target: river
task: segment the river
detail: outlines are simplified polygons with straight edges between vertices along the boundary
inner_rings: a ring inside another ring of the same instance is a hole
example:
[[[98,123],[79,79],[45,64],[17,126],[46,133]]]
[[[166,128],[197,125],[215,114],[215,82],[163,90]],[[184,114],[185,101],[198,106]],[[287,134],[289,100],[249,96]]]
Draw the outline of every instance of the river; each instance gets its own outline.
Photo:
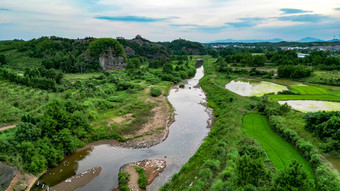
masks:
[[[181,168],[190,158],[194,154],[210,131],[209,125],[211,122],[211,111],[205,106],[206,98],[205,94],[199,85],[199,81],[204,75],[203,65],[197,69],[196,75],[191,79],[186,80],[185,88],[175,88],[170,90],[168,98],[175,111],[175,121],[169,128],[169,134],[166,140],[155,146],[148,148],[133,149],[129,148],[123,148],[106,144],[95,146],[88,149],[77,152],[67,157],[55,168],[49,169],[39,180],[50,186],[60,183],[73,175],[78,174],[96,166],[102,167],[101,173],[93,180],[84,186],[75,190],[81,191],[91,191],[95,190],[110,191],[118,186],[118,173],[121,166],[130,162],[139,161],[146,159],[166,159],[167,168],[161,173],[147,189],[152,191],[157,190],[165,183],[170,180],[172,175],[180,170]]]

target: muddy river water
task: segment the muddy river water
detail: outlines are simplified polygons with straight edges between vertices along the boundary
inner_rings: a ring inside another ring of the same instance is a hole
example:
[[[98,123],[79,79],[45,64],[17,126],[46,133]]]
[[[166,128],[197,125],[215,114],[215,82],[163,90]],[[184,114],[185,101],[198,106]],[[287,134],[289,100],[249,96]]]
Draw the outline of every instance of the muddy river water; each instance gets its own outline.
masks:
[[[139,161],[146,159],[165,159],[167,164],[166,169],[154,181],[148,188],[148,190],[158,190],[165,183],[170,180],[171,176],[181,168],[197,150],[204,139],[208,134],[210,129],[208,128],[211,117],[211,111],[205,106],[206,98],[204,92],[199,86],[199,81],[204,75],[203,66],[197,69],[195,77],[186,81],[185,88],[172,89],[169,94],[168,99],[175,109],[175,122],[168,128],[170,129],[168,137],[164,142],[149,148],[132,149],[130,148],[123,148],[106,144],[95,146],[88,149],[77,152],[72,155],[65,158],[57,168],[49,169],[39,180],[50,186],[55,185],[65,180],[73,175],[86,171],[88,169],[98,166],[102,168],[101,173],[93,180],[84,186],[75,190],[90,191],[96,190],[107,191],[112,190],[118,186],[118,173],[121,166],[130,162]]]

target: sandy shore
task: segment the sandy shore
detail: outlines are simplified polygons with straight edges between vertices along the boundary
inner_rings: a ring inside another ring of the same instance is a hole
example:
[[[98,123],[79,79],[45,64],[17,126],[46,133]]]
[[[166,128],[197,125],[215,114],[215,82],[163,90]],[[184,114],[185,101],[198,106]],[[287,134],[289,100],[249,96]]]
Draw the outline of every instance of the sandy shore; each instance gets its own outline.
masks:
[[[139,176],[139,175],[135,168],[136,166],[144,168],[147,180],[147,185],[150,185],[157,176],[162,172],[163,172],[166,167],[166,161],[161,159],[153,159],[151,160],[146,160],[135,162],[130,163],[125,165],[121,168],[121,170],[130,174],[128,186],[129,186],[130,190],[138,191],[142,191],[146,190],[144,189],[139,188],[138,180]]]
[[[102,169],[101,167],[95,167],[90,169],[89,169],[81,173],[71,177],[60,183],[50,188],[52,189],[49,190],[62,191],[72,191],[89,183],[90,182],[100,174]]]

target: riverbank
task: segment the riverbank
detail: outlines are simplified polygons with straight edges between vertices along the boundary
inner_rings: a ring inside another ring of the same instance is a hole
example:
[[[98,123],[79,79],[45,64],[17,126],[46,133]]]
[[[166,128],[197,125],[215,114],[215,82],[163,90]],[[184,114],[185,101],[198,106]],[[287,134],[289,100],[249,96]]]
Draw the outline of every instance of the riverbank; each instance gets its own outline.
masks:
[[[124,142],[120,142],[114,139],[105,139],[92,142],[87,144],[83,147],[76,150],[78,152],[88,149],[95,146],[107,144],[107,145],[120,147],[127,148],[146,148],[151,147],[160,143],[164,141],[167,137],[169,133],[169,128],[174,121],[174,114],[171,103],[168,100],[166,96],[170,90],[174,87],[168,89],[168,92],[164,93],[164,91],[161,96],[155,97],[151,97],[145,100],[145,102],[157,105],[151,109],[153,115],[148,117],[147,123],[143,124],[141,128],[137,131],[132,133],[127,133],[122,136],[128,141]]]
[[[94,179],[101,173],[102,169],[101,167],[94,167],[76,175],[71,177],[60,183],[50,188],[53,190],[56,191],[72,191],[83,186],[87,184]]]

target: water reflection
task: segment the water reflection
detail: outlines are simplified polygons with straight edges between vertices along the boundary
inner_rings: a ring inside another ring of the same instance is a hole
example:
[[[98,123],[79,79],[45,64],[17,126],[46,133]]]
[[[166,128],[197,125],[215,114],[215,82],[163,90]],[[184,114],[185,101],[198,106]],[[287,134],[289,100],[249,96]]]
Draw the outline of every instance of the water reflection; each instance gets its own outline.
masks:
[[[252,79],[239,79],[237,80],[233,80],[226,85],[225,88],[242,96],[262,96],[267,93],[276,93],[283,90],[288,90],[286,86],[284,86],[277,84],[269,82]]]
[[[340,103],[338,102],[323,101],[311,100],[288,100],[286,101],[277,101],[281,104],[285,104],[286,103],[294,109],[303,112],[308,112],[327,111],[336,111],[340,109]]]

